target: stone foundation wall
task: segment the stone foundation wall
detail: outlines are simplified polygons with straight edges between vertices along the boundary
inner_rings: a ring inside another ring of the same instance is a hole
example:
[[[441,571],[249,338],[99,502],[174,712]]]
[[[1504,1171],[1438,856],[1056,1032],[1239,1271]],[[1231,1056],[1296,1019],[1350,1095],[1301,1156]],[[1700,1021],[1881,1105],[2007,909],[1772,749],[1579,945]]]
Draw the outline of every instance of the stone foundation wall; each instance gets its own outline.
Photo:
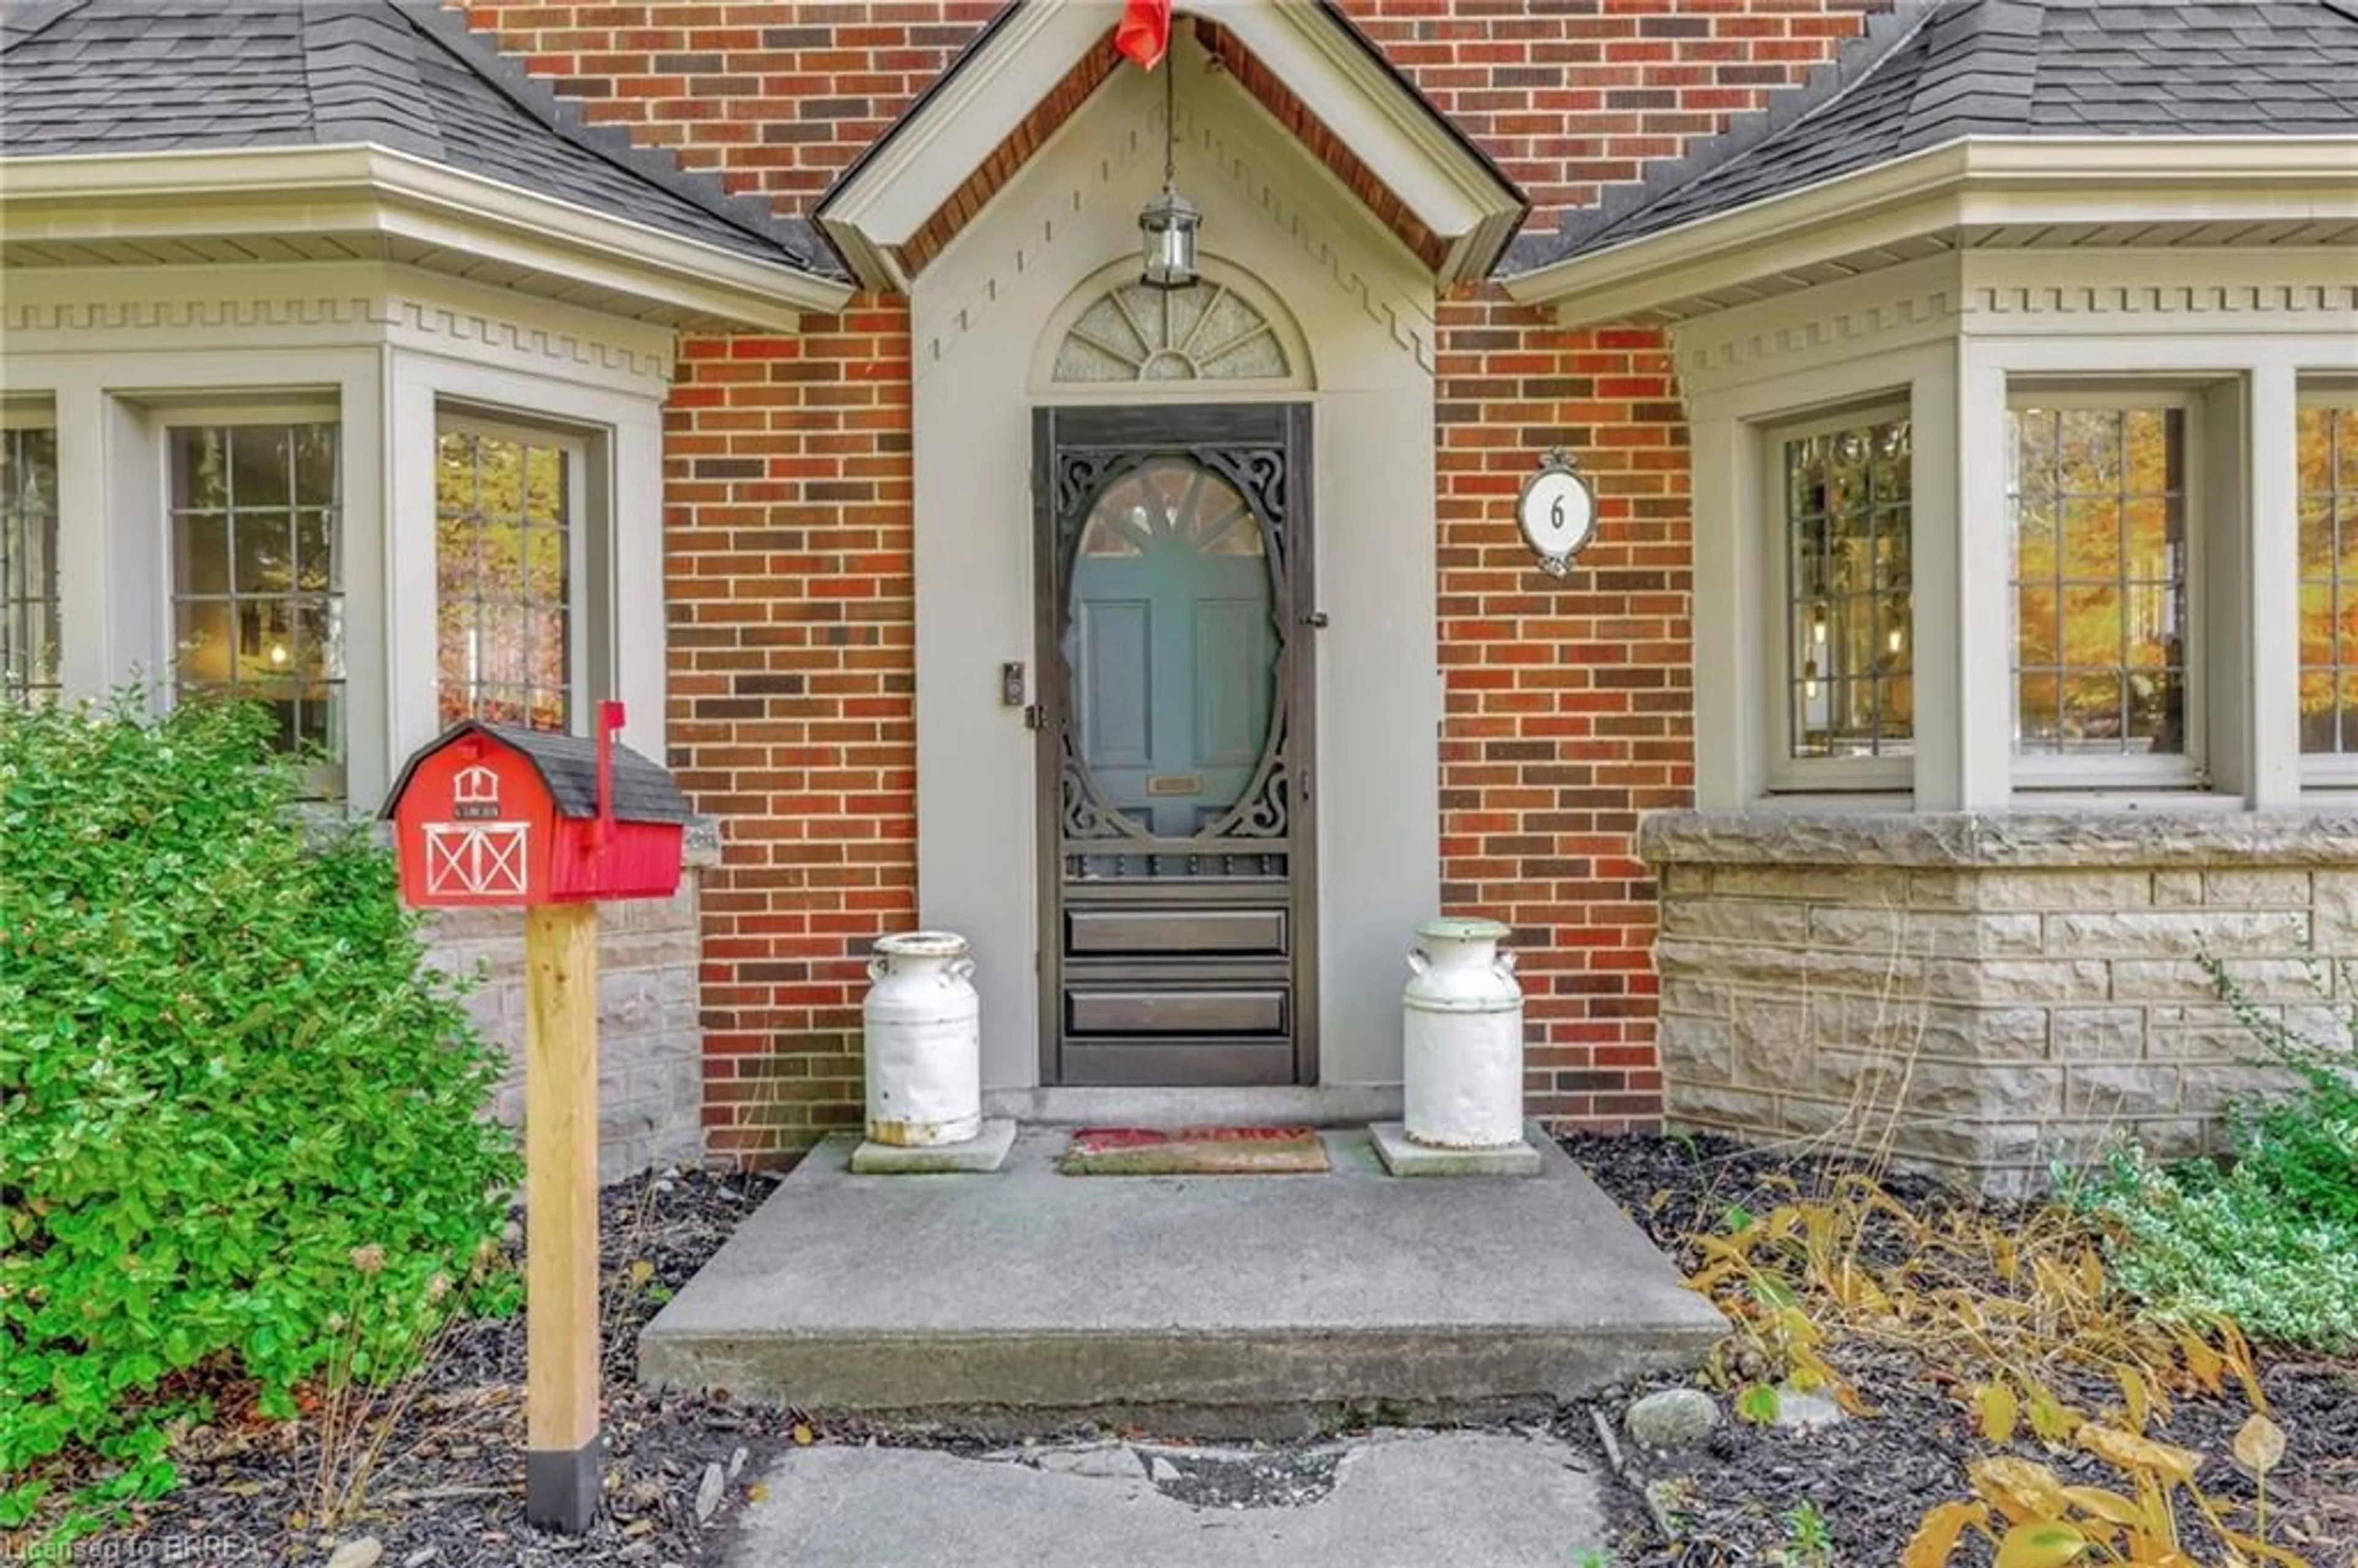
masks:
[[[600,906],[599,988],[600,1179],[609,1183],[654,1165],[700,1162],[703,1154],[701,1072],[702,1044],[698,1008],[699,954],[697,873],[691,871],[671,900],[615,903]],[[498,1091],[498,1115],[512,1125],[520,1121],[524,1104],[523,1039],[526,1011],[522,910],[440,911],[430,919],[434,961],[453,974],[482,974],[467,1004],[486,1037],[508,1050],[511,1066]]]
[[[2165,1153],[2190,1152],[2213,1142],[2229,1097],[2288,1081],[2256,1062],[2256,1044],[2219,997],[2200,958],[2212,957],[2267,1016],[2338,1041],[2339,961],[2358,957],[2358,818],[2220,814],[1793,815],[1671,812],[1648,818],[1640,849],[1658,872],[1661,903],[1660,1039],[1669,1120],[1679,1126],[1877,1151],[1995,1191],[2027,1191],[2043,1183],[2050,1159],[2082,1159],[2114,1133],[2132,1131]]]

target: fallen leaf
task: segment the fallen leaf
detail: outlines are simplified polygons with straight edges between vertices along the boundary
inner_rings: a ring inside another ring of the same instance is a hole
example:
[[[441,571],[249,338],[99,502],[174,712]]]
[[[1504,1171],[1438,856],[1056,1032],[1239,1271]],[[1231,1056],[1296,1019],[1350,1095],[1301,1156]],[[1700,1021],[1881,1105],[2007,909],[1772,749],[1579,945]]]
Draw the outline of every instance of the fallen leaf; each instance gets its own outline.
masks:
[[[791,1429],[791,1439],[797,1447],[808,1447],[816,1439],[812,1429],[807,1423],[795,1422]]]
[[[2239,1429],[2232,1444],[2232,1450],[2236,1459],[2255,1475],[2265,1476],[2281,1461],[2286,1449],[2286,1436],[2282,1429],[2263,1412],[2255,1411]]]
[[[2073,1436],[2079,1445],[2133,1475],[2142,1471],[2155,1472],[2180,1484],[2190,1484],[2201,1457],[2190,1450],[2149,1440],[2127,1432],[2088,1422],[2079,1427]]]
[[[2003,1381],[1982,1384],[1976,1390],[1974,1400],[1982,1436],[1989,1443],[2002,1444],[2012,1441],[2019,1413],[2019,1402],[2012,1389]]]
[[[2077,1528],[2057,1520],[2020,1524],[2010,1530],[2000,1544],[1995,1559],[1995,1568],[2061,1568],[2088,1552],[2090,1541]]]
[[[1964,1530],[1971,1524],[1987,1525],[1988,1512],[1986,1505],[1974,1501],[1951,1501],[1935,1507],[1926,1514],[1903,1552],[1900,1568],[1944,1568]]]

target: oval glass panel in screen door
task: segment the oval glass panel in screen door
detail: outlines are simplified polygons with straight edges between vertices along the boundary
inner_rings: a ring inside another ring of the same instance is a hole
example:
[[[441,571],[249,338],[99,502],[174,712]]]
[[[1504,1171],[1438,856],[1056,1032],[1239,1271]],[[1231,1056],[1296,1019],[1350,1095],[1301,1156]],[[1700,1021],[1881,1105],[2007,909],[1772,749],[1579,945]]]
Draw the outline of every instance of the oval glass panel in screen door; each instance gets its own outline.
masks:
[[[1116,480],[1100,496],[1076,543],[1063,651],[1071,677],[1073,752],[1089,773],[1101,802],[1160,838],[1193,838],[1225,818],[1251,782],[1270,735],[1280,648],[1271,572],[1261,523],[1234,486],[1198,461],[1174,457],[1156,459]]]

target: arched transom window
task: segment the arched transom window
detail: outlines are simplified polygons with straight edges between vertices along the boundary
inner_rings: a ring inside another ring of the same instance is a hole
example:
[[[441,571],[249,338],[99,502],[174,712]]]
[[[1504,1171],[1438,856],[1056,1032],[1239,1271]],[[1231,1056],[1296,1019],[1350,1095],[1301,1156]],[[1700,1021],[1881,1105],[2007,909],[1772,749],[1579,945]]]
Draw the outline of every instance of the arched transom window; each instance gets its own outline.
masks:
[[[1134,282],[1115,286],[1081,313],[1058,347],[1052,377],[1057,383],[1211,380],[1282,380],[1293,373],[1286,351],[1269,318],[1237,292],[1218,283],[1202,283],[1166,291]]]

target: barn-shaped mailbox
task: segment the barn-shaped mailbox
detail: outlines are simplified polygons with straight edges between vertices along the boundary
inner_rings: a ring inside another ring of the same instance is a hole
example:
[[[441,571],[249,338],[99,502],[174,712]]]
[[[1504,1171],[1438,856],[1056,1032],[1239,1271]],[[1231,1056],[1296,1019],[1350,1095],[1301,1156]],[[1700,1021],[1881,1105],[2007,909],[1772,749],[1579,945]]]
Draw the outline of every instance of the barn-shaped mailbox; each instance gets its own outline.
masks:
[[[383,814],[394,823],[404,901],[423,908],[529,905],[670,896],[678,886],[688,805],[665,769],[613,739],[622,720],[620,703],[601,704],[597,740],[468,720],[447,731],[411,758],[395,785]]]

